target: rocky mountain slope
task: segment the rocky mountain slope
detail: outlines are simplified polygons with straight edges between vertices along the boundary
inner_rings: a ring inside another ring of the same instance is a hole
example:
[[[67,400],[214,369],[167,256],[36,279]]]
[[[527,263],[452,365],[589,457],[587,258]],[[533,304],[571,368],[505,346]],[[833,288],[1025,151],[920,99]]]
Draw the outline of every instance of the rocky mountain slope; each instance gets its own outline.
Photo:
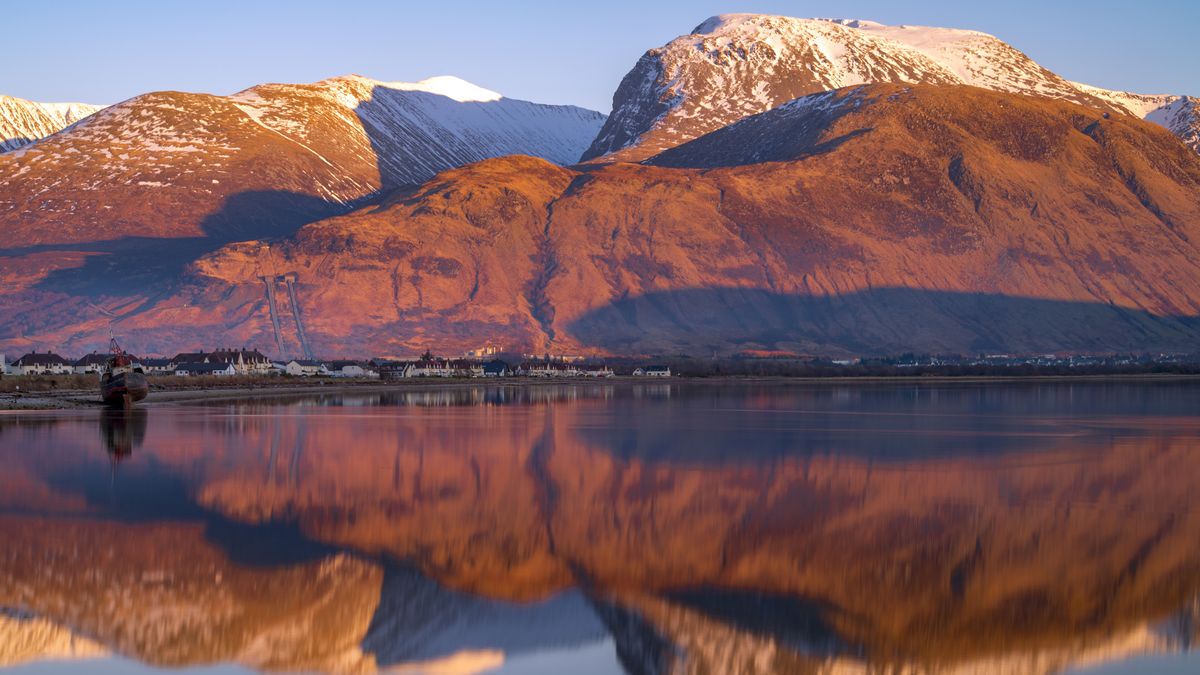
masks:
[[[329,214],[382,188],[421,182],[442,170],[494,156],[522,153],[562,163],[574,161],[604,119],[600,114],[569,106],[548,106],[508,99],[453,78],[437,78],[414,84],[380,82],[351,75],[307,85],[262,85],[228,97],[176,92],[153,92],[110,107],[66,133],[0,156],[0,221],[8,247],[148,236],[256,236],[255,230],[289,227],[313,214]]]
[[[613,118],[575,108],[514,101],[453,78],[390,84],[349,75],[308,85],[262,85],[228,97],[170,92],[148,94],[100,111],[65,131],[0,156],[0,347],[80,352],[105,346],[110,322],[136,352],[168,353],[215,344],[250,344],[280,357],[313,354],[408,355],[431,347],[450,353],[491,341],[523,349],[627,354],[775,352],[842,355],[919,351],[1193,351],[1197,334],[1200,159],[1161,126],[1195,139],[1194,100],[1109,92],[1065,81],[993,37],[973,32],[735,14],[716,18],[643,59],[618,90]],[[606,161],[566,168],[599,130],[587,157],[641,160],[641,165]]]
[[[0,153],[18,148],[57,132],[103,108],[103,106],[78,103],[40,103],[8,96],[0,95]]]
[[[929,351],[1184,350],[1195,348],[1199,313],[1200,159],[1158,125],[1065,102],[952,86],[870,85],[814,95],[663,153],[645,165],[615,164],[571,170],[530,158],[495,159],[443,173],[426,185],[346,216],[316,222],[267,248],[263,242],[238,242],[200,258],[186,269],[186,285],[156,298],[144,289],[98,297],[75,290],[89,271],[67,270],[37,276],[37,253],[10,259],[5,267],[28,266],[4,300],[10,334],[18,327],[44,344],[89,344],[103,340],[106,325],[80,323],[89,301],[123,314],[117,328],[142,353],[217,342],[271,346],[273,328],[261,270],[295,274],[296,301],[317,353],[406,354],[434,347],[451,352],[491,341],[525,349],[601,353],[724,353],[766,349],[797,353],[860,354]]]
[[[436,78],[418,83],[384,83],[350,75],[307,85],[262,85],[228,97],[176,92],[150,93],[104,109],[65,132],[0,155],[0,230],[6,234],[0,249],[0,276],[25,288],[43,283],[48,276],[64,280],[39,315],[50,321],[106,321],[106,310],[95,309],[96,298],[165,290],[191,261],[230,242],[286,236],[307,222],[346,212],[385,189],[425,181],[439,171],[489,157],[519,153],[559,162],[574,162],[600,127],[603,115],[570,106],[550,106],[509,99],[454,78]],[[59,305],[63,296],[88,296],[85,304]],[[32,326],[10,326],[9,338],[26,334]],[[53,319],[58,306],[68,311]]]
[[[975,31],[911,26],[888,26],[868,21],[795,18],[752,14],[732,14],[711,17],[688,34],[645,53],[623,80],[613,98],[613,112],[583,158],[638,161],[756,113],[760,113],[807,94],[861,84],[891,82],[970,85],[1005,92],[1043,96],[1130,113],[1165,125],[1196,150],[1200,131],[1200,118],[1191,99],[1175,96],[1141,96],[1080,85],[1063,79],[996,37]]]

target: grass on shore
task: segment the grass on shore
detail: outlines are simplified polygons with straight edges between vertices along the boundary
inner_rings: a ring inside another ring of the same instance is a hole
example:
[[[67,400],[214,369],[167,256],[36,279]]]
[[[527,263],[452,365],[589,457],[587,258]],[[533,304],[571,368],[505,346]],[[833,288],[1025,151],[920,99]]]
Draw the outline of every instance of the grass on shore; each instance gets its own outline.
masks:
[[[0,393],[67,391],[98,388],[99,384],[98,376],[94,374],[74,374],[70,375],[16,376],[7,375],[0,377]]]

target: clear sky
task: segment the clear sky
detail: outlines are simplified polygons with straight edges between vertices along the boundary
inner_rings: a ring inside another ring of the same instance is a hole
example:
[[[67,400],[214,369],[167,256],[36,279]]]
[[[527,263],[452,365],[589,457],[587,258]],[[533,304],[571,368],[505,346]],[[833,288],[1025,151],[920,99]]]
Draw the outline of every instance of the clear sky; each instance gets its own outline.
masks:
[[[642,53],[692,29],[710,15],[732,12],[760,12],[802,17],[864,18],[890,24],[902,23],[976,29],[997,35],[1064,77],[1100,86],[1149,93],[1200,94],[1200,0],[1151,0],[1071,2],[1060,0],[940,0],[901,2],[893,0],[615,0],[503,1],[427,0],[420,2],[276,0],[130,1],[4,0],[0,45],[0,92],[33,100],[113,103],[146,91],[169,89],[227,94],[263,82],[307,82],[352,72],[378,79],[414,81],[435,75],[453,74],[508,96],[550,103],[572,103],[608,112],[616,85]]]

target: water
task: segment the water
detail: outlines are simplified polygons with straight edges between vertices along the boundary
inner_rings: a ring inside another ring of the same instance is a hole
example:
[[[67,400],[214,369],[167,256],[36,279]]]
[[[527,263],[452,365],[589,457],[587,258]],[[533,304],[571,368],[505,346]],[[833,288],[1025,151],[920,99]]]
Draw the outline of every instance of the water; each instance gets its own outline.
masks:
[[[255,671],[521,673],[1195,672],[1200,664],[1189,650],[1200,628],[1200,383],[848,385],[674,383],[489,386],[142,409],[126,412],[0,413],[0,664],[21,673],[134,672],[242,673]]]

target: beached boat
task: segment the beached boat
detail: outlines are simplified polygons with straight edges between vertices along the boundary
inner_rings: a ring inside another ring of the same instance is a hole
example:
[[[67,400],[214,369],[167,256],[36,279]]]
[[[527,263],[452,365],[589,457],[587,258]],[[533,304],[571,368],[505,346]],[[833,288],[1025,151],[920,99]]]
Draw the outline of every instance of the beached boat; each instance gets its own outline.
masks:
[[[129,354],[124,351],[113,338],[110,342],[110,355],[100,381],[102,399],[106,405],[117,407],[129,407],[135,402],[144,399],[149,393],[148,381],[142,369]]]

